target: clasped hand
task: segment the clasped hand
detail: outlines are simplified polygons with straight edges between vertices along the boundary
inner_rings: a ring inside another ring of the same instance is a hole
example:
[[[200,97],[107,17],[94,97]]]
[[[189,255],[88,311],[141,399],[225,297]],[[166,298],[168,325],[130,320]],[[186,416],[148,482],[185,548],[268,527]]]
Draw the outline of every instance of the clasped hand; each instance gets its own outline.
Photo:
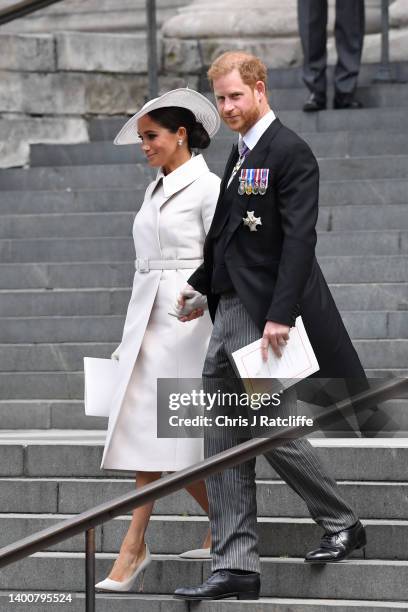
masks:
[[[204,310],[207,306],[207,301],[206,296],[202,295],[191,286],[187,284],[185,288],[180,293],[175,308],[175,312],[178,313],[178,317],[181,322],[191,321],[204,315]]]

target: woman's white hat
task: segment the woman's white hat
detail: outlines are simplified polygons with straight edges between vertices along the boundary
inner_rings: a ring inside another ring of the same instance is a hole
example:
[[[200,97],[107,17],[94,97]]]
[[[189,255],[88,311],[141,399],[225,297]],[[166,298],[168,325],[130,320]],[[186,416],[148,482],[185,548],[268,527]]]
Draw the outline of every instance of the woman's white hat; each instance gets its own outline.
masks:
[[[142,142],[137,133],[137,120],[151,111],[162,108],[175,106],[185,108],[191,111],[195,116],[198,122],[202,123],[210,138],[216,134],[220,126],[220,119],[217,111],[215,107],[206,97],[192,89],[186,88],[180,88],[170,91],[157,98],[150,100],[134,115],[130,118],[117,135],[114,140],[114,144],[119,145],[124,145]]]

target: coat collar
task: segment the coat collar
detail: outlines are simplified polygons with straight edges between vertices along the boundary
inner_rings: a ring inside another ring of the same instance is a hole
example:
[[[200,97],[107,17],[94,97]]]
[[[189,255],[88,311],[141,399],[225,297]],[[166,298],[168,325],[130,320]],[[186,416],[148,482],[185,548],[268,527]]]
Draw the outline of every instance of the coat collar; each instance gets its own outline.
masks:
[[[162,169],[159,169],[153,189],[158,183],[162,178],[164,195],[166,199],[188,186],[201,176],[209,172],[209,169],[203,157],[200,153],[199,155],[194,155],[186,162],[167,175],[164,175]]]

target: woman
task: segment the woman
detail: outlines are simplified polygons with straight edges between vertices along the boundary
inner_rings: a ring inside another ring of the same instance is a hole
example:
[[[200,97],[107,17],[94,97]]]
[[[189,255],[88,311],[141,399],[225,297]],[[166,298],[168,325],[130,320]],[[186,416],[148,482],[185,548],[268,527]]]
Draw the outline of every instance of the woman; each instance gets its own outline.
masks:
[[[156,397],[157,378],[199,378],[201,374],[211,327],[208,313],[197,319],[192,327],[183,325],[176,317],[169,315],[186,280],[201,262],[204,239],[210,225],[218,196],[220,179],[210,172],[202,155],[192,155],[192,149],[205,149],[220,126],[216,108],[202,95],[192,90],[185,88],[171,91],[149,102],[127,122],[115,139],[115,145],[139,142],[150,166],[159,168],[156,179],[147,188],[143,204],[135,219],[133,233],[136,251],[136,270],[121,343],[112,357],[119,359],[120,383],[113,401],[102,462],[102,468],[136,472],[137,487],[147,485],[160,477],[163,471],[176,471],[202,460],[202,439],[158,439],[156,435],[157,418]],[[150,554],[143,539],[153,507],[152,503],[136,509],[116,561],[108,578],[95,586],[102,590],[128,591],[150,562]],[[188,487],[188,491],[208,514],[208,504],[205,483],[201,481]],[[210,536],[208,532],[202,548],[191,552],[190,557],[209,554]],[[196,307],[198,314],[204,314],[203,308]]]

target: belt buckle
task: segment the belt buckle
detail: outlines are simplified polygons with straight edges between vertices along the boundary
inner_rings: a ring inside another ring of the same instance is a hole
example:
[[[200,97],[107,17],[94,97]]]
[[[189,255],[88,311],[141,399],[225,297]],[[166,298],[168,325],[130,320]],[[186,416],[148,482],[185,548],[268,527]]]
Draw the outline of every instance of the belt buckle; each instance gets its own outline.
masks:
[[[136,263],[137,261],[137,271],[140,273],[145,273],[149,272],[149,260],[146,258],[137,258]]]

